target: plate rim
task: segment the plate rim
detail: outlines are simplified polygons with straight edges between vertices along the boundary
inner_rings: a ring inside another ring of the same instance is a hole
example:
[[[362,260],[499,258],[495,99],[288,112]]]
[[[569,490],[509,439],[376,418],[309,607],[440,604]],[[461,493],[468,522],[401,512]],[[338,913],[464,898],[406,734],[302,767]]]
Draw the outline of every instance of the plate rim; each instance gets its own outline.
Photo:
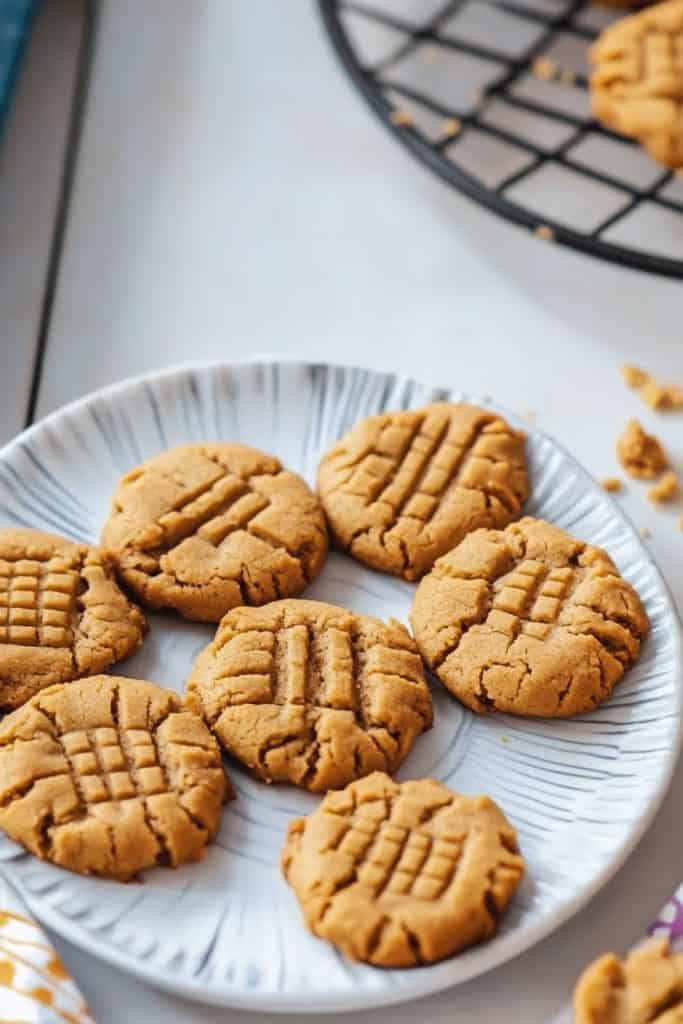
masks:
[[[652,798],[616,855],[581,892],[526,929],[520,937],[515,930],[500,938],[494,948],[483,944],[475,947],[480,955],[468,963],[456,956],[422,969],[417,977],[384,990],[314,996],[302,1005],[300,993],[261,993],[247,986],[221,983],[207,986],[201,982],[178,980],[169,972],[130,957],[59,912],[46,905],[14,878],[11,869],[0,861],[0,873],[8,876],[38,920],[81,950],[157,988],[206,1004],[277,1013],[309,1013],[351,1011],[394,1005],[435,994],[482,975],[522,954],[562,926],[588,905],[597,893],[618,873],[648,831],[671,784],[683,744],[683,687],[676,688],[675,732]],[[98,388],[54,410],[0,447],[0,462],[13,451],[67,414],[77,414],[94,403],[142,385],[184,373],[227,371],[239,367],[265,365],[335,369],[381,375],[436,390],[443,389],[419,377],[352,363],[320,361],[263,353],[239,359],[221,360],[191,360],[137,374]],[[683,629],[676,603],[663,575],[630,518],[611,494],[600,492],[611,513],[629,531],[641,555],[649,565],[673,622],[672,657],[679,683],[683,673]],[[601,487],[591,473],[555,438],[533,424],[524,424],[524,428],[555,447],[575,472],[592,490]],[[467,401],[485,408],[490,406],[520,425],[522,418],[489,397],[467,394]],[[458,964],[458,978],[448,978],[454,964]]]

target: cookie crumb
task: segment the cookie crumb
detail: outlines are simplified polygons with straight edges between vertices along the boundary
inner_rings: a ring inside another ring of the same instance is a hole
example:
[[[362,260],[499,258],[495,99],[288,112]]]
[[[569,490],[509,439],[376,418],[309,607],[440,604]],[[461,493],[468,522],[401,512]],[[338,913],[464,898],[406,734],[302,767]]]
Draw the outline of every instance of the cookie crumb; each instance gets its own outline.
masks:
[[[607,477],[602,482],[602,486],[605,491],[613,493],[619,493],[623,488],[623,483],[619,478],[613,477]]]
[[[648,373],[641,369],[632,365],[623,364],[620,371],[624,381],[628,387],[638,389],[642,387],[649,381],[650,377]]]
[[[683,409],[683,391],[678,387],[667,385],[662,385],[650,378],[640,391],[644,401],[652,408],[659,410],[679,410]]]
[[[537,418],[537,414],[536,410],[530,409],[523,414],[523,418],[528,422],[532,424],[536,422]]]
[[[576,72],[566,69],[561,71],[560,75],[560,79],[563,84],[570,85],[576,85]]]
[[[553,229],[547,225],[539,225],[534,231],[534,233],[539,239],[550,242],[554,240],[555,236]]]
[[[623,467],[631,477],[645,479],[654,479],[663,471],[669,468],[669,462],[665,451],[660,441],[653,435],[646,434],[638,420],[632,419],[627,425],[626,429],[617,442],[617,454]]]
[[[665,396],[665,390],[652,378],[648,378],[644,385],[640,389],[642,398],[650,408],[657,409],[661,408],[664,402]]]
[[[651,531],[646,527],[642,527],[639,532],[642,539],[648,540],[651,536]]]
[[[678,524],[680,529],[683,531],[683,517],[682,515],[679,519]]]
[[[453,137],[460,133],[462,126],[461,121],[457,118],[450,118],[443,123],[442,130],[442,137],[447,138]]]
[[[627,386],[638,390],[646,404],[653,409],[662,411],[683,410],[683,389],[674,385],[662,384],[657,381],[647,372],[637,367],[626,364],[621,367],[621,374]]]
[[[547,57],[542,56],[535,59],[532,63],[531,68],[533,73],[537,78],[545,80],[550,80],[554,78],[558,70],[555,64]]]
[[[400,127],[409,127],[414,124],[414,120],[412,116],[408,111],[399,109],[391,111],[390,120],[393,125]]]
[[[676,494],[678,490],[678,481],[675,473],[671,470],[664,473],[660,480],[648,491],[648,499],[652,502],[656,504],[662,503],[671,500]]]

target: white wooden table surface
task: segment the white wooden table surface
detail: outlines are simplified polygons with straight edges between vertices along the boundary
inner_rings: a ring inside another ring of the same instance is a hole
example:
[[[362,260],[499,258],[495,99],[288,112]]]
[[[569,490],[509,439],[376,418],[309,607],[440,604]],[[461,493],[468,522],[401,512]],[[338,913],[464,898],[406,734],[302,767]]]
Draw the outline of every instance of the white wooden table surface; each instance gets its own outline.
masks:
[[[628,360],[683,383],[681,284],[610,267],[539,242],[479,209],[432,178],[381,129],[345,80],[319,28],[310,0],[144,0],[103,0],[74,185],[37,394],[37,415],[115,379],[187,359],[245,357],[258,352],[359,363],[408,373],[495,397],[520,413],[529,410],[599,477],[616,472],[613,441],[629,415],[642,415],[683,462],[682,418],[656,418],[625,390],[616,371]],[[580,967],[598,951],[628,946],[683,875],[679,810],[683,800],[683,773],[680,769],[655,823],[627,864],[591,905],[541,946],[483,978],[422,1002],[362,1015],[373,1024],[412,1024],[417,1015],[436,1024],[456,1021],[545,1023],[566,997]],[[18,312],[14,292],[1,284],[0,436],[20,429],[26,413],[41,299],[35,276],[46,247],[27,250],[32,231],[47,238],[54,213],[55,173],[37,159],[20,192],[32,213],[18,222],[4,195],[24,149],[48,153],[49,143],[28,143],[15,126],[1,152],[0,239],[3,269],[17,259],[26,291]],[[56,940],[101,1024],[144,1020],[150,1024],[265,1022],[267,1016],[209,1009],[158,993]],[[676,524],[682,508],[658,512],[648,505],[642,487],[632,483],[621,500],[637,525],[652,529],[651,548],[683,608],[683,536]],[[47,0],[63,9],[50,59],[72,55],[82,14],[74,0]],[[68,75],[45,101],[65,100],[73,84]],[[31,131],[32,114],[24,107],[24,131]],[[25,77],[39,59],[31,52]]]

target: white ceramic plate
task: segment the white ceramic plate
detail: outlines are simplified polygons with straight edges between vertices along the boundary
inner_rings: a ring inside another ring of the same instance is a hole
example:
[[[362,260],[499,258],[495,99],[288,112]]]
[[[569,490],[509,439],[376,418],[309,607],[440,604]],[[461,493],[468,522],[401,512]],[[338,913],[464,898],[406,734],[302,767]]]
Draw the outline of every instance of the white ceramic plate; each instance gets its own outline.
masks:
[[[295,901],[277,867],[287,821],[316,807],[316,798],[286,786],[265,786],[230,764],[239,797],[225,810],[218,839],[202,863],[177,870],[154,869],[140,886],[89,880],[40,862],[2,836],[0,860],[36,915],[60,934],[98,956],[153,983],[208,1002],[273,1011],[307,1011],[364,1008],[401,1001],[450,986],[488,970],[532,945],[578,911],[620,866],[650,823],[673,772],[681,734],[681,653],[678,620],[670,597],[645,548],[616,505],[572,458],[548,437],[526,425],[533,491],[527,509],[606,549],[640,592],[653,626],[641,659],[600,711],[569,721],[522,720],[504,716],[474,717],[435,683],[435,727],[419,739],[399,777],[432,776],[467,794],[487,793],[499,802],[518,830],[529,873],[494,940],[438,965],[406,971],[381,970],[350,963],[304,930]],[[116,480],[136,463],[171,445],[210,439],[239,439],[272,452],[313,483],[320,454],[357,420],[369,414],[447,399],[475,399],[387,374],[335,366],[265,363],[178,368],[105,389],[50,416],[0,451],[0,522],[36,527],[96,543]],[[308,595],[376,615],[407,620],[413,587],[333,552]],[[143,650],[114,670],[181,689],[195,654],[211,637],[213,628],[155,614]]]

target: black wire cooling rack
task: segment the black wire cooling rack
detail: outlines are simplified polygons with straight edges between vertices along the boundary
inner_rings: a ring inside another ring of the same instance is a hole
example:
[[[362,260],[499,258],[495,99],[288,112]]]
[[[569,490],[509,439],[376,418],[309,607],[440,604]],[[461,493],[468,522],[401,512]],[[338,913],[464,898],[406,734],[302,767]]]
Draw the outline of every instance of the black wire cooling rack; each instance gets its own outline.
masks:
[[[683,277],[683,179],[652,161],[640,147],[600,127],[589,111],[587,50],[603,26],[626,13],[580,0],[389,0],[317,0],[326,29],[349,76],[384,123],[416,155],[444,179],[488,208],[536,233],[543,240],[554,241],[619,264],[677,278]]]

